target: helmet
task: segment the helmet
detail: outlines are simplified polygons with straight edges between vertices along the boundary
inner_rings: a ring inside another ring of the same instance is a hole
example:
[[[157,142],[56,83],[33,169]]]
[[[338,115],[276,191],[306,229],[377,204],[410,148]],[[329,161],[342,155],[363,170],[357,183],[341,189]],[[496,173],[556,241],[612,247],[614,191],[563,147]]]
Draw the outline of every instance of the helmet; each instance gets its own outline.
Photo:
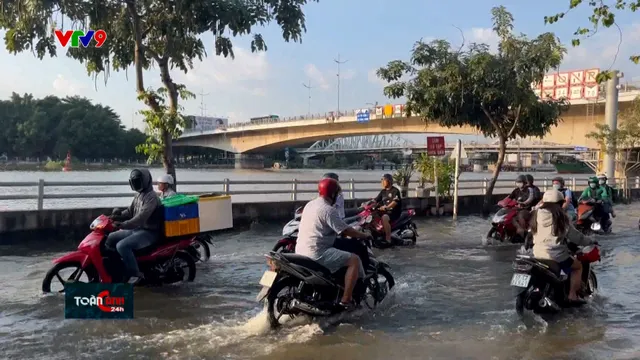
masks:
[[[565,186],[565,182],[563,178],[561,176],[557,176],[552,179],[552,183],[557,182],[559,182],[562,188],[563,187]]]
[[[129,182],[132,190],[140,193],[152,187],[152,179],[149,170],[145,169],[135,169],[130,173]]]
[[[530,174],[526,174],[525,176],[527,180],[527,183],[531,185],[533,185],[534,181],[534,177]]]
[[[337,181],[339,181],[339,178],[337,174],[332,172],[328,172],[330,173],[325,173],[323,176],[323,178],[329,178],[333,179]]]
[[[387,180],[391,186],[393,183],[393,179],[392,175],[387,173],[388,174],[384,174],[381,179],[383,180]]]
[[[607,176],[604,174],[601,174],[597,175],[598,180],[599,179],[602,179],[607,180]]]
[[[157,181],[159,183],[163,183],[172,185],[174,183],[173,178],[170,174],[164,174],[160,176]]]
[[[593,176],[588,178],[588,184],[595,183],[597,184],[599,180],[596,176]]]
[[[527,181],[527,180],[525,176],[526,175],[518,175],[515,180],[515,182],[516,182],[519,183],[517,182],[526,183]]]
[[[564,201],[564,197],[562,193],[557,190],[553,189],[551,189],[546,191],[545,192],[542,199],[543,203],[555,203],[562,202]]]
[[[341,190],[339,183],[335,180],[331,178],[323,178],[318,184],[318,192],[319,196],[335,200],[336,197]]]

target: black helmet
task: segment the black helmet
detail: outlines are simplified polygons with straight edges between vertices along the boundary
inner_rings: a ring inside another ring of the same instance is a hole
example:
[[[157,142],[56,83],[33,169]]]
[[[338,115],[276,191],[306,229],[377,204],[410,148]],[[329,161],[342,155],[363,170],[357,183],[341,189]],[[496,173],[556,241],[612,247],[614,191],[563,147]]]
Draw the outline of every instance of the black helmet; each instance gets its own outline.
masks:
[[[135,169],[130,173],[129,182],[131,189],[139,193],[147,190],[152,187],[152,180],[151,175],[149,171],[145,169]]]
[[[389,183],[389,185],[393,185],[393,179],[392,175],[387,173],[382,176],[382,180],[387,180]]]
[[[527,182],[527,177],[526,179],[525,175],[518,175],[515,180],[516,183],[520,182],[521,183],[526,184]]]
[[[534,181],[534,177],[530,174],[526,174],[525,176],[527,180],[527,183],[531,185],[533,185]]]
[[[323,176],[323,178],[329,178],[333,179],[337,181],[339,181],[339,177],[336,173],[330,172],[329,173],[325,173]]]
[[[562,188],[563,187],[565,186],[565,182],[563,178],[564,177],[559,176],[552,178],[552,183],[555,182],[559,182]]]

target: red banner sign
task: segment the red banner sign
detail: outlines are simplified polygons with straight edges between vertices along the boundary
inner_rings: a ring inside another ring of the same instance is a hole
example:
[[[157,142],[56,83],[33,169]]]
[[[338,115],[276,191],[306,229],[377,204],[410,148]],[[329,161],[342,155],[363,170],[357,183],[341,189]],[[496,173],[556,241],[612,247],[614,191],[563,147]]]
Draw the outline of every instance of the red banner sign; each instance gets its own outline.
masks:
[[[429,156],[441,156],[445,155],[446,146],[444,136],[434,136],[430,137],[427,137],[427,152]]]

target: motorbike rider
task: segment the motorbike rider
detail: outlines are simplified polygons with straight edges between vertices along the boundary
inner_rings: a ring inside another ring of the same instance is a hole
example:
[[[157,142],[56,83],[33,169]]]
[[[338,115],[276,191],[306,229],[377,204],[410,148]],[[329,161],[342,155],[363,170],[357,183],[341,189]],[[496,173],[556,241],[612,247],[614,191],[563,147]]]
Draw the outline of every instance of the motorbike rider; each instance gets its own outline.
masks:
[[[150,246],[156,242],[159,237],[160,221],[157,210],[160,209],[160,201],[153,188],[152,177],[148,169],[134,169],[130,174],[129,183],[132,190],[137,192],[130,206],[123,210],[113,209],[112,217],[117,220],[128,219],[121,222],[117,221],[113,224],[118,230],[109,234],[106,241],[106,246],[117,251],[123,260],[130,283],[134,284],[140,281],[143,276],[138,267],[134,251]]]
[[[532,188],[534,197],[533,204],[535,204],[541,201],[542,199],[542,193],[540,189],[535,185],[534,184],[534,177],[530,174],[526,174],[525,177],[527,181],[527,187]]]
[[[571,190],[565,187],[565,181],[560,175],[552,179],[552,183],[553,189],[560,191],[563,194],[565,201],[562,207],[565,211],[572,222],[576,220],[577,216],[575,207],[573,201],[574,196]],[[542,199],[539,204],[541,205],[544,203]]]
[[[301,219],[295,253],[309,257],[334,273],[347,266],[344,282],[344,292],[339,304],[344,309],[350,309],[353,305],[352,296],[354,288],[359,277],[363,278],[365,274],[361,259],[358,255],[333,247],[337,236],[346,236],[359,239],[367,239],[369,235],[356,230],[345,223],[340,217],[337,210],[334,206],[338,195],[341,190],[339,183],[331,178],[324,178],[318,184],[318,193],[319,197],[307,203],[303,210]]]
[[[594,212],[596,214],[596,218],[600,217],[600,223],[603,229],[608,229],[609,225],[609,213],[605,211],[604,204],[609,202],[608,194],[605,189],[599,186],[599,181],[597,177],[593,176],[588,179],[588,186],[582,193],[578,200],[579,202],[588,201],[592,200],[597,202]]]
[[[533,212],[531,223],[533,246],[533,257],[541,259],[552,260],[558,263],[560,267],[570,278],[570,288],[568,296],[568,301],[576,303],[585,303],[577,294],[582,285],[582,264],[572,257],[567,242],[573,243],[580,246],[585,246],[597,243],[574,228],[562,206],[567,202],[562,193],[554,189],[550,189],[544,193],[542,206],[537,210]]]
[[[608,199],[607,203],[603,203],[604,211],[608,213],[615,218],[616,216],[613,206],[614,196],[615,192],[612,187],[608,185],[608,179],[605,174],[601,174],[597,176],[598,178],[599,186],[606,192]]]
[[[158,184],[159,196],[161,200],[176,195],[176,192],[170,187],[174,184],[173,177],[169,174],[163,174],[158,178],[157,182]]]
[[[381,220],[382,220],[385,236],[385,241],[389,244],[391,244],[391,223],[399,219],[402,213],[402,203],[400,190],[393,186],[393,178],[391,174],[384,174],[381,179],[382,186],[383,188],[374,200],[377,203],[383,203],[383,206],[379,207],[378,210],[383,213]]]
[[[338,194],[334,207],[338,210],[341,219],[345,219],[345,210],[344,199],[342,191]],[[339,184],[339,176],[335,173],[329,172],[331,173],[326,173],[323,175],[323,179],[326,178],[330,178],[336,180]]]
[[[531,208],[534,204],[535,196],[534,189],[528,186],[527,187],[528,181],[525,175],[518,175],[515,181],[516,187],[508,197],[509,198],[517,201],[519,206],[518,215],[513,218],[513,224],[516,228],[519,235],[523,237],[525,236],[527,221],[529,217]]]

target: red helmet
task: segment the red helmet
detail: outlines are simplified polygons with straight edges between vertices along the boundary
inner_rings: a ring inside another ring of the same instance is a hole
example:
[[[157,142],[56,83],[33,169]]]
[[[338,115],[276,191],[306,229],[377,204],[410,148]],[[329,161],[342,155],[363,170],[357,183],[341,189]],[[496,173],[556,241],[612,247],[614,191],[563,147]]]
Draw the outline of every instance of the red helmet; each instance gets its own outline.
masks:
[[[318,184],[318,192],[319,196],[334,199],[341,190],[339,183],[335,180],[331,178],[323,178]]]

